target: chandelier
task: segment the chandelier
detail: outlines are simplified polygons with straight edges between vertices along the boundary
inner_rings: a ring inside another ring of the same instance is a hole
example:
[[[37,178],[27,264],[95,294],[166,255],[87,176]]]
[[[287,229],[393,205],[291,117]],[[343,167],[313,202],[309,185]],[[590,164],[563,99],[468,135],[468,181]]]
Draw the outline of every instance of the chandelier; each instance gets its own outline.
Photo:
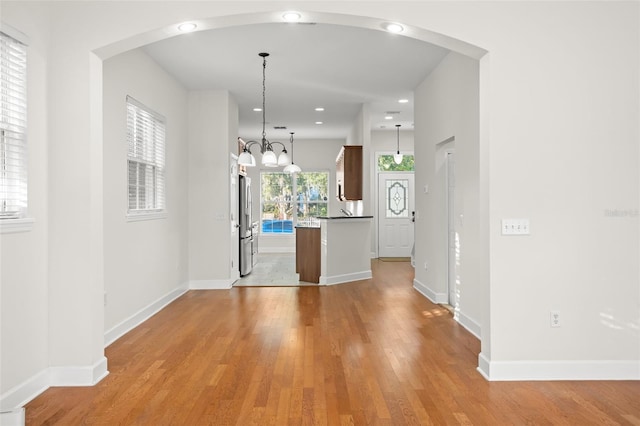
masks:
[[[284,144],[277,141],[269,141],[266,136],[266,59],[270,54],[263,52],[258,55],[263,58],[262,100],[262,137],[260,141],[251,140],[245,143],[243,150],[238,159],[238,165],[252,167],[256,165],[256,160],[251,152],[251,148],[256,145],[260,147],[260,151],[262,155],[261,164],[266,167],[290,166],[292,164]],[[277,156],[273,149],[275,144],[283,145],[281,153]],[[293,151],[293,133],[291,133],[290,141]],[[300,171],[298,166],[294,166],[292,170],[296,171]]]

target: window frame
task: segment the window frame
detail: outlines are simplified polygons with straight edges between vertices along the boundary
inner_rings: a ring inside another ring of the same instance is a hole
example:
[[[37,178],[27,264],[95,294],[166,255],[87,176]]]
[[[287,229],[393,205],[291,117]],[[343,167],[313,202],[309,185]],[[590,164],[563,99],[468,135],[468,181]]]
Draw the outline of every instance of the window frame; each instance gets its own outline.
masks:
[[[166,118],[131,96],[126,96],[126,131],[127,149],[126,168],[127,172],[126,186],[127,202],[126,213],[127,221],[137,221],[166,218]],[[142,207],[141,203],[149,204],[145,198],[150,195],[154,198],[149,207]],[[132,165],[135,165],[135,184],[132,188]],[[132,189],[136,198],[135,206],[132,207]],[[142,136],[138,137],[133,136],[139,131]],[[140,125],[140,122],[147,122],[149,125]],[[151,177],[151,183],[147,182],[147,177]]]
[[[7,217],[0,220],[0,234],[26,232],[31,231],[35,222],[34,218],[29,216],[29,204],[28,181],[29,177],[28,162],[28,146],[27,135],[28,131],[27,127],[28,109],[28,75],[29,71],[28,60],[28,54],[29,38],[23,33],[9,25],[0,21],[0,32],[7,37],[24,46],[25,63],[24,70],[25,87],[24,90],[24,116],[25,122],[23,143],[24,141],[24,159],[22,172],[24,176],[26,205],[21,211],[20,216],[11,218]]]
[[[413,151],[408,151],[402,152],[403,156],[403,162],[399,165],[395,165],[392,159],[393,155],[397,152],[384,151],[382,152],[377,152],[376,154],[375,165],[377,173],[388,173],[415,172],[415,155]],[[385,169],[381,164],[383,157],[389,159],[389,167]],[[402,165],[406,164],[407,160],[410,156],[411,160],[411,168],[402,168]]]
[[[29,198],[28,193],[28,145],[27,141],[28,97],[27,89],[28,68],[27,59],[28,55],[26,37],[18,31],[2,23],[0,27],[0,41],[3,48],[0,52],[0,57],[8,66],[2,68],[3,92],[7,95],[0,97],[0,182],[4,182],[0,187],[0,193],[7,194],[0,199],[0,229],[2,233],[29,231],[34,219],[28,217]]]
[[[269,236],[288,236],[295,235],[295,229],[298,224],[298,201],[297,178],[300,173],[324,173],[327,177],[327,202],[317,203],[315,204],[326,204],[327,212],[329,208],[331,183],[331,171],[326,169],[318,170],[306,170],[302,172],[291,174],[291,197],[292,211],[291,216],[292,228],[292,232],[263,232],[263,211],[264,201],[262,184],[263,182],[263,174],[287,174],[279,170],[270,170],[262,169],[260,172],[260,184],[259,188],[260,194],[259,217],[260,227],[259,225],[260,235]]]

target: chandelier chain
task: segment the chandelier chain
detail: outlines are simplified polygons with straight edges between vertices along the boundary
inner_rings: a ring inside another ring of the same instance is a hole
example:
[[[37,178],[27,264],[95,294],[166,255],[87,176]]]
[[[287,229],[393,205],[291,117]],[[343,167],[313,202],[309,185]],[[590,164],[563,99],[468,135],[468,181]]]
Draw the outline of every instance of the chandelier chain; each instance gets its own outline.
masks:
[[[262,117],[263,115],[262,135],[263,143],[266,139],[266,132],[265,128],[266,122],[266,55],[263,59],[263,68],[262,91]]]
[[[260,147],[260,151],[262,155],[262,164],[267,167],[287,166],[284,171],[288,173],[293,173],[301,169],[297,166],[293,165],[291,160],[287,152],[286,147],[282,142],[276,141],[270,142],[266,137],[266,59],[270,54],[266,52],[262,52],[257,55],[263,58],[262,83],[262,139],[260,142],[256,140],[251,140],[245,143],[239,137],[238,140],[244,143],[243,151],[238,158],[238,164],[249,167],[255,166],[255,159],[251,152],[251,147],[257,145]],[[273,150],[274,143],[282,146],[282,150],[279,155],[276,155]],[[293,131],[291,134],[291,144],[293,144]],[[291,148],[293,153],[293,145]],[[290,166],[294,167],[291,170]]]

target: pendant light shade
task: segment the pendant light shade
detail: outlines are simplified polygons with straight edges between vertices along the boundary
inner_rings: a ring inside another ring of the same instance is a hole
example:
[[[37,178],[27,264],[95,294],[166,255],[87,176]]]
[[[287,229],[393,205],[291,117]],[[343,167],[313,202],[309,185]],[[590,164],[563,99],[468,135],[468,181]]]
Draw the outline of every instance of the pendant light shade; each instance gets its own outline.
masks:
[[[294,132],[290,132],[291,155],[291,163],[282,170],[286,173],[290,173],[290,174],[294,173],[301,172],[301,168],[293,162],[293,138]]]
[[[275,154],[271,149],[268,149],[263,153],[262,158],[262,164],[267,167],[277,167],[278,163],[277,158]]]
[[[266,59],[270,53],[258,53],[263,59],[262,102],[262,134],[261,141],[250,141],[245,144],[243,151],[238,158],[238,164],[242,166],[251,167],[256,166],[256,161],[250,150],[252,146],[258,145],[262,154],[261,164],[266,167],[288,166],[291,162],[285,146],[283,143],[275,141],[269,141],[266,136]],[[273,144],[282,145],[282,151],[278,156],[273,150]]]
[[[286,173],[290,173],[289,174],[301,172],[301,168],[297,165],[295,164],[291,164],[287,166],[282,170]]]
[[[394,162],[399,165],[400,164],[401,164],[403,160],[403,156],[399,151],[399,130],[401,126],[400,124],[396,124],[397,132],[397,151],[395,155],[394,153]]]
[[[277,165],[280,166],[286,166],[291,164],[288,153],[287,153],[286,149],[283,149],[283,150],[278,157]]]
[[[238,160],[238,164],[242,166],[252,167],[255,166],[255,159],[251,153],[247,150],[246,149],[239,155]]]

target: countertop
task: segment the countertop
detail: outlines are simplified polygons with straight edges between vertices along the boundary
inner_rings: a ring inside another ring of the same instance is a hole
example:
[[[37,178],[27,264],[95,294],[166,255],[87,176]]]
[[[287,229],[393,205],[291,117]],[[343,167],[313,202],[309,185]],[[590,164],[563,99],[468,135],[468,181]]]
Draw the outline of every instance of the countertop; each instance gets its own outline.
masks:
[[[351,219],[366,219],[373,218],[373,216],[320,216],[309,222],[305,221],[300,221],[295,227],[296,229],[301,228],[320,228],[320,224],[319,220],[328,220]]]
[[[373,218],[373,216],[330,216],[326,217],[318,217],[318,219],[325,219],[329,220],[340,219],[358,219],[369,218]]]

